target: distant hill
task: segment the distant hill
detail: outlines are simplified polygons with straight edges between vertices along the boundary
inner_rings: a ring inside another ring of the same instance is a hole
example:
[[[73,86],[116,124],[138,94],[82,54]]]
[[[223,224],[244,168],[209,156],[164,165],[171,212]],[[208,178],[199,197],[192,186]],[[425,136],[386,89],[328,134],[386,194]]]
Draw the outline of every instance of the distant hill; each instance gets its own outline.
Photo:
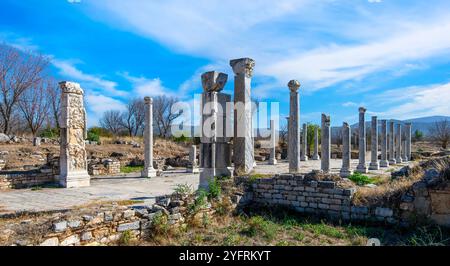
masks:
[[[450,121],[450,117],[448,116],[431,116],[427,117],[424,117],[411,119],[403,120],[397,120],[393,119],[394,122],[404,124],[409,122],[412,123],[412,132],[416,131],[417,130],[422,131],[426,136],[429,132],[429,128],[435,123],[439,121],[446,120]],[[366,121],[366,128],[370,128],[371,121]],[[350,126],[353,129],[358,127],[358,123],[356,123]],[[387,120],[390,121],[392,120]]]

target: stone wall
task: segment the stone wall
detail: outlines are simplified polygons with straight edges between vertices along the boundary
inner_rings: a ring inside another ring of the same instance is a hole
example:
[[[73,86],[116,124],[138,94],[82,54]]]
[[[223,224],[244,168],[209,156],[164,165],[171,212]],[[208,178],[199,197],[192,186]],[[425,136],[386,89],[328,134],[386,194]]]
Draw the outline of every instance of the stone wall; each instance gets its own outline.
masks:
[[[336,182],[332,181],[322,181],[308,180],[302,175],[284,174],[286,175],[277,175],[272,178],[264,178],[255,180],[251,186],[252,201],[257,203],[271,205],[280,205],[291,208],[299,212],[320,215],[338,219],[349,220],[364,220],[373,219],[377,221],[384,221],[390,223],[395,223],[396,219],[394,218],[392,209],[380,207],[376,207],[370,208],[366,206],[356,206],[352,204],[352,199],[356,191],[356,187],[346,188],[342,188],[338,187]]]
[[[356,221],[361,221],[388,224],[396,224],[404,226],[410,226],[418,222],[417,217],[421,216],[426,219],[443,226],[450,226],[450,184],[444,189],[438,189],[427,186],[426,181],[420,181],[414,184],[412,188],[401,197],[401,203],[388,205],[383,202],[369,206],[355,205],[352,201],[358,187],[341,188],[338,182],[309,180],[302,175],[285,174],[275,176],[271,178],[263,178],[250,181],[251,185],[247,186],[245,195],[248,202],[265,205],[287,207],[301,213],[326,217],[333,220]]]
[[[9,189],[30,188],[28,187],[38,186],[51,183],[55,183],[57,181],[55,173],[50,169],[45,169],[41,170],[26,171],[16,172],[0,172],[0,191]]]
[[[101,162],[95,162],[89,163],[88,170],[89,175],[95,176],[104,175],[110,175],[119,174],[120,172],[120,168],[121,166],[120,161],[111,159],[103,159],[105,160],[101,160]]]
[[[104,204],[100,206],[60,213],[49,214],[37,220],[29,220],[25,223],[15,220],[8,225],[10,229],[0,233],[0,245],[16,245],[25,246],[29,245],[54,246],[83,246],[115,244],[126,244],[124,239],[133,240],[146,240],[161,228],[175,229],[190,219],[201,219],[205,214],[212,215],[213,211],[209,203],[197,209],[195,213],[191,213],[189,207],[194,201],[193,196],[180,197],[174,194],[169,196],[158,197],[154,205],[126,206],[121,206],[120,202]]]

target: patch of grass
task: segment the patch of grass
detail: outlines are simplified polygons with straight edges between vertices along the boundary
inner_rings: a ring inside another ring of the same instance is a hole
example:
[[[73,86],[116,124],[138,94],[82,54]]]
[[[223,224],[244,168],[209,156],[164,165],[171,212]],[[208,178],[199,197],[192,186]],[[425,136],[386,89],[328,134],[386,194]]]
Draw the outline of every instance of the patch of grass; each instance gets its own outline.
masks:
[[[144,203],[144,201],[142,200],[120,200],[122,201],[117,201],[117,204],[120,206],[127,206],[131,205]]]
[[[235,233],[230,233],[232,234],[228,234],[224,237],[222,242],[224,246],[233,246],[238,245],[242,242],[242,238],[239,234]]]
[[[345,238],[345,234],[342,231],[335,227],[331,225],[326,224],[323,222],[315,224],[311,223],[306,223],[301,225],[302,228],[311,232],[316,236],[324,235],[329,237],[341,239]]]
[[[203,189],[198,189],[196,197],[193,203],[188,206],[189,212],[192,214],[196,213],[206,205],[207,203],[208,192]]]
[[[210,199],[214,199],[218,198],[221,194],[221,185],[219,181],[218,182],[218,178],[214,177],[215,178],[211,178],[210,182],[209,180],[208,190],[209,188],[208,197]]]
[[[118,244],[121,245],[122,245],[126,246],[130,244],[132,237],[131,231],[127,230],[123,232],[120,237],[119,240]]]
[[[254,237],[258,235],[262,235],[265,239],[270,241],[274,239],[277,232],[279,228],[278,227],[275,223],[269,220],[268,220],[261,216],[254,216],[247,220],[247,228],[243,229],[243,233],[251,237]]]
[[[305,239],[305,234],[302,232],[297,232],[296,234],[295,232],[294,239],[301,242]]]
[[[127,173],[125,174],[130,173],[141,172],[143,170],[144,166],[121,166],[120,171],[122,173]]]
[[[40,186],[34,186],[30,188],[32,189],[30,190],[35,191],[42,190],[42,187]]]
[[[274,176],[273,175],[267,174],[255,173],[253,173],[249,175],[249,182],[252,183],[258,179],[266,178],[270,178]]]
[[[184,196],[188,196],[192,194],[193,192],[193,190],[192,185],[186,183],[184,184],[177,184],[175,187],[174,192],[179,195]]]
[[[361,186],[368,184],[373,184],[374,181],[370,178],[369,177],[358,172],[354,172],[351,176],[347,177],[356,184],[360,186]]]
[[[438,226],[432,226],[428,227],[422,227],[418,228],[416,232],[414,233],[404,241],[404,245],[415,246],[444,246],[450,244],[450,238],[445,238],[442,229]]]

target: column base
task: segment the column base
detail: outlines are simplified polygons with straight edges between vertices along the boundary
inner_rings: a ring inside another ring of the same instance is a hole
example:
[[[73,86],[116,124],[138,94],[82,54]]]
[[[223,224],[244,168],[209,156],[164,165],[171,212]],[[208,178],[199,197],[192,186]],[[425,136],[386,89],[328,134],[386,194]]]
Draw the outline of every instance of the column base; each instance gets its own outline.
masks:
[[[301,161],[308,161],[308,156],[303,156],[305,157],[301,157],[300,160]]]
[[[368,173],[368,169],[366,165],[358,165],[355,171],[355,172],[364,173]]]
[[[390,159],[389,162],[390,165],[395,165],[397,163],[396,160],[397,159]]]
[[[86,170],[82,170],[82,171],[69,172],[66,176],[60,176],[59,181],[60,186],[67,188],[87,187],[90,186],[90,176]]]
[[[397,157],[396,160],[397,163],[402,163],[403,162],[401,157]]]
[[[344,178],[351,176],[353,173],[353,171],[349,169],[341,169],[340,171],[340,175],[343,179]]]
[[[195,167],[196,168],[187,168],[187,172],[190,173],[200,173],[200,172],[199,168]]]
[[[404,157],[402,159],[403,162],[407,162],[408,160],[408,158]]]
[[[381,160],[380,163],[380,167],[389,167],[389,162],[386,160]]]
[[[380,166],[378,162],[370,162],[369,166],[369,170],[379,170]]]
[[[199,188],[206,189],[204,190],[209,190],[209,181],[213,178],[215,177],[232,176],[232,172],[227,168],[203,168],[203,169],[200,173],[199,184]]]
[[[141,177],[147,178],[152,177],[156,177],[157,175],[157,171],[153,168],[147,168],[149,169],[144,169],[141,173]]]
[[[318,155],[313,155],[312,160],[320,160],[320,156]]]
[[[275,159],[269,159],[269,165],[276,165],[277,164],[277,160]]]

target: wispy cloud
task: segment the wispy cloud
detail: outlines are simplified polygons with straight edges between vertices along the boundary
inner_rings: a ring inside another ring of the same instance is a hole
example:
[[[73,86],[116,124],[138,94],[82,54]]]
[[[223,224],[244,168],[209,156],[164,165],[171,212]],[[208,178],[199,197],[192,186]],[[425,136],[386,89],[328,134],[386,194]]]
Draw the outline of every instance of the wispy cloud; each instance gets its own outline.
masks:
[[[158,78],[149,78],[141,76],[138,77],[130,75],[128,72],[120,72],[119,75],[123,77],[131,83],[133,87],[133,94],[142,97],[148,96],[171,95],[174,93],[171,90],[163,86],[162,81]]]

